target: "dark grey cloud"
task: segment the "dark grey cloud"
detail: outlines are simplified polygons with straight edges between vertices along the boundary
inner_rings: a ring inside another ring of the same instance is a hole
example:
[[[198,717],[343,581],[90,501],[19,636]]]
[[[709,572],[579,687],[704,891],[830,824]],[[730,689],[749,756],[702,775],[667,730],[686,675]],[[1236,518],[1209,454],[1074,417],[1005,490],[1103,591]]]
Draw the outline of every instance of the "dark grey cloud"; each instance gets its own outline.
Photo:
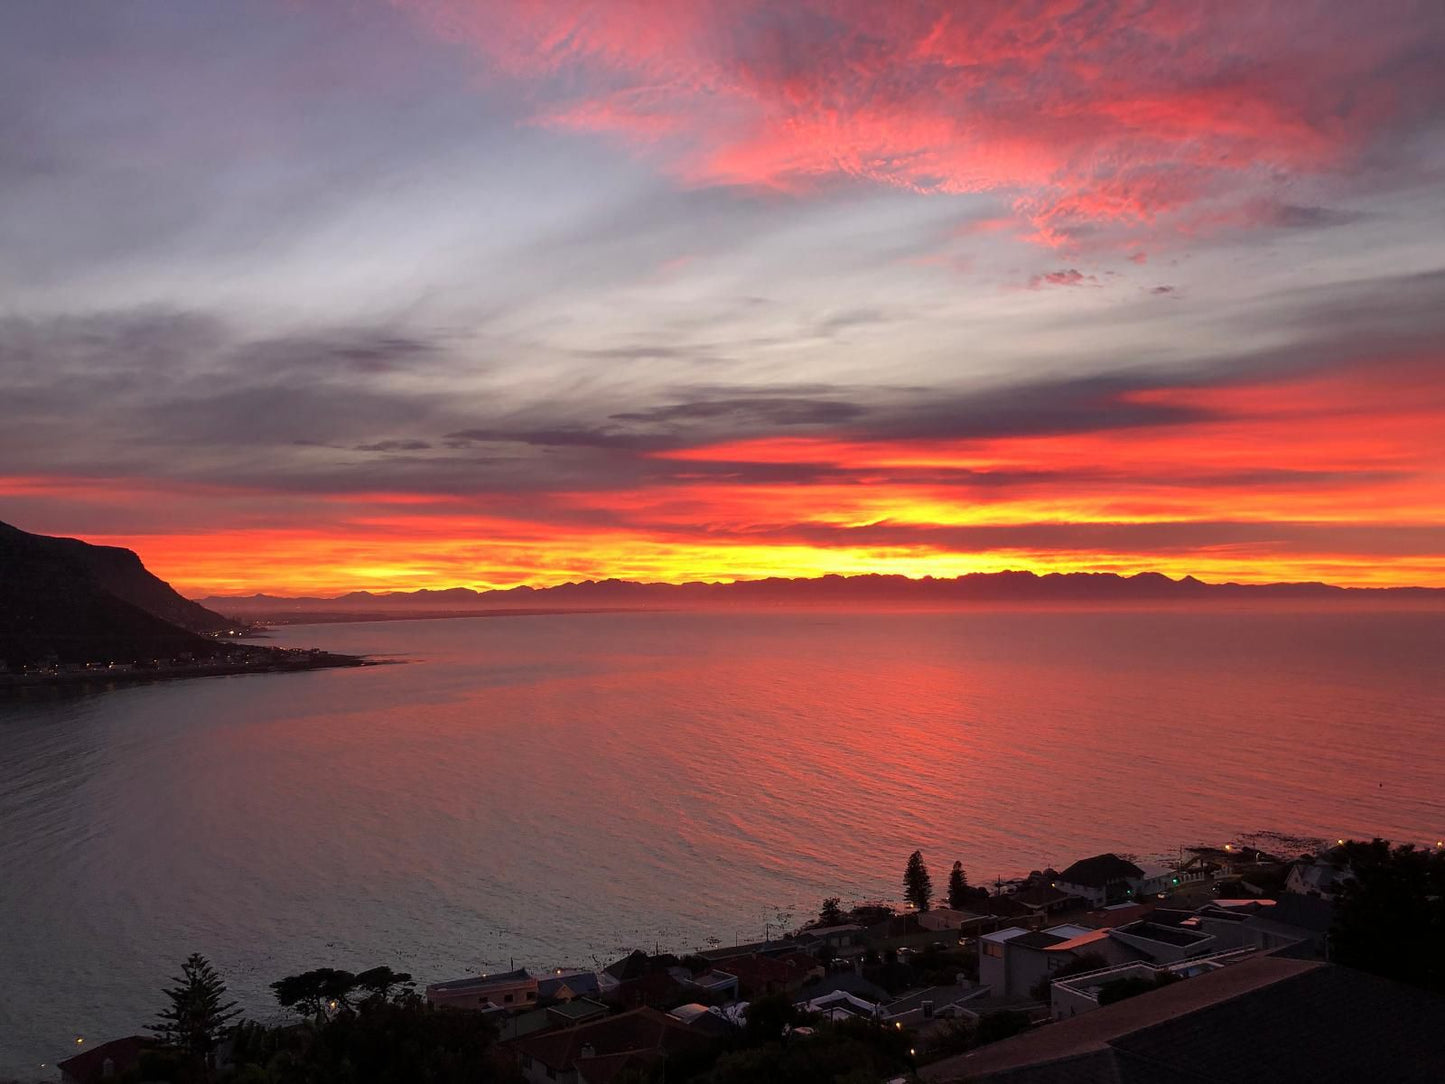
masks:
[[[1367,217],[1361,212],[1320,206],[1289,204],[1281,204],[1267,217],[1270,224],[1287,229],[1323,229],[1353,224]]]
[[[388,439],[366,444],[359,444],[354,446],[354,450],[369,452],[390,452],[430,450],[433,446],[429,441],[410,439]]]
[[[755,396],[706,399],[670,404],[639,411],[622,412],[611,415],[612,420],[656,424],[704,422],[733,424],[745,430],[761,426],[791,427],[836,424],[851,421],[866,415],[867,408],[856,403],[835,400],[777,396]]]

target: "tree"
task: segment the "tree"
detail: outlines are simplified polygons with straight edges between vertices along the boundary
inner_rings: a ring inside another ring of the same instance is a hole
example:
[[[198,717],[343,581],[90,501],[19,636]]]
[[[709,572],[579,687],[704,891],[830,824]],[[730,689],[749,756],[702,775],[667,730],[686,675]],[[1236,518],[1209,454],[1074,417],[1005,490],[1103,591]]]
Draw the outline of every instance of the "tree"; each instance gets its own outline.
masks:
[[[915,850],[909,857],[904,876],[904,887],[905,899],[914,905],[918,912],[928,911],[933,895],[932,883],[920,850]]]
[[[369,969],[356,975],[354,983],[355,987],[365,991],[368,998],[391,999],[393,988],[399,988],[399,993],[408,993],[414,985],[414,981],[410,973],[397,973],[388,967],[382,966]]]
[[[796,1012],[791,1000],[783,994],[770,994],[753,999],[747,1007],[745,1022],[745,1036],[750,1043],[762,1043],[778,1041],[796,1018]]]
[[[1377,838],[1369,843],[1350,841],[1341,848],[1350,874],[1337,891],[1330,943],[1332,961],[1445,994],[1445,850],[1424,851],[1407,844],[1391,848],[1389,842]]]
[[[948,885],[948,906],[955,910],[964,910],[971,895],[965,873],[960,861],[955,861],[951,870]]]
[[[350,1008],[348,998],[357,985],[357,977],[350,972],[327,968],[319,968],[273,982],[271,988],[282,1007],[293,1009],[305,1017],[320,1019],[331,1009]]]
[[[182,976],[171,978],[176,986],[163,991],[170,1004],[158,1013],[158,1022],[147,1027],[164,1042],[181,1050],[195,1063],[194,1067],[204,1076],[208,1059],[230,1021],[239,1014],[236,1003],[225,1001],[226,985],[205,957],[194,953],[182,964]]]
[[[819,921],[822,926],[827,927],[839,925],[845,923],[845,916],[840,905],[840,897],[827,897],[823,902],[819,914]]]

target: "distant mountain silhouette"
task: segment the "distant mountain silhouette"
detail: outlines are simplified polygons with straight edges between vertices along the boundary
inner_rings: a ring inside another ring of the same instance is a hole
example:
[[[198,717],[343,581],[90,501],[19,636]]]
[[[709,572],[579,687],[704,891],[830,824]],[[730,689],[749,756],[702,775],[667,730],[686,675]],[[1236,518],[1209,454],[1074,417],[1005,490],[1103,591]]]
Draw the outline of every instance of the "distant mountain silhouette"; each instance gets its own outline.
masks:
[[[474,610],[509,610],[828,606],[867,605],[949,607],[979,603],[1014,603],[1018,604],[1241,601],[1369,601],[1445,603],[1445,590],[1424,588],[1344,588],[1321,583],[1280,583],[1263,585],[1209,584],[1190,576],[1175,580],[1157,572],[1123,576],[1112,573],[1036,573],[1011,572],[969,574],[952,579],[913,579],[895,575],[825,576],[814,578],[772,578],[724,583],[645,583],[613,579],[563,584],[546,588],[523,587],[479,592],[464,588],[385,593],[353,592],[334,598],[287,598],[264,595],[207,598],[204,603],[239,616],[258,615],[443,613]]]
[[[202,659],[228,653],[231,647],[202,635],[232,628],[235,622],[179,595],[170,586],[147,571],[137,555],[130,550],[90,545],[79,540],[35,535],[0,522],[0,659],[12,667],[42,661],[53,654],[60,663],[111,662],[123,663],[188,654]]]

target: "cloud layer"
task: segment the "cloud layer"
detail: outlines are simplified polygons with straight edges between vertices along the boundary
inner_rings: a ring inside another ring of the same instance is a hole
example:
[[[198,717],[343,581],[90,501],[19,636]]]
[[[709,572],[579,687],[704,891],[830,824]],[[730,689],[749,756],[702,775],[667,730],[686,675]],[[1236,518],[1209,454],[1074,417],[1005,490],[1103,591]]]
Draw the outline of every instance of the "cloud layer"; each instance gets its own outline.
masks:
[[[97,6],[82,24],[53,5],[10,5],[0,19],[0,520],[136,547],[158,571],[197,593],[508,585],[610,576],[675,579],[881,571],[946,575],[999,568],[1161,570],[1223,579],[1445,584],[1445,156],[1445,7],[1425,2],[1206,5],[1139,0],[1033,0],[1029,3],[396,0],[259,3],[253,6]]]

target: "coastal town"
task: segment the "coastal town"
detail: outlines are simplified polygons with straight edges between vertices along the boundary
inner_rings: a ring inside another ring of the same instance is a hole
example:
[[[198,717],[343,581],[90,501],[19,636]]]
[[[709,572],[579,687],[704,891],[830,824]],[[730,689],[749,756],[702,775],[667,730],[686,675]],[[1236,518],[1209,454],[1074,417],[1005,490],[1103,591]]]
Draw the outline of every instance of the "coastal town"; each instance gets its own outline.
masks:
[[[1154,1080],[1149,1065],[1169,1064],[1173,1080],[1336,1080],[1353,1065],[1370,1065],[1385,1080],[1439,1080],[1445,1069],[1439,1038],[1445,1023],[1437,942],[1418,960],[1395,958],[1413,935],[1438,937],[1439,930],[1371,928],[1390,919],[1388,906],[1419,904],[1422,923],[1438,922],[1439,901],[1405,894],[1383,908],[1374,897],[1409,870],[1438,879],[1445,841],[1421,849],[1342,840],[1288,857],[1245,841],[1181,848],[1174,862],[1146,862],[1107,852],[979,888],[956,862],[938,892],[920,852],[908,857],[902,902],[824,900],[816,916],[792,930],[751,943],[706,945],[682,954],[639,949],[595,969],[517,967],[416,983],[383,967],[357,975],[323,968],[273,984],[280,1003],[305,1017],[301,1029],[331,1026],[393,1002],[433,1020],[464,1021],[486,1035],[488,1067],[479,1078],[544,1084],[609,1084],[681,1080],[1070,1081]],[[62,1082],[183,1080],[154,1038],[137,1035],[85,1048],[59,1064]],[[204,1079],[270,1080],[260,1065],[278,1060],[276,1034],[244,1024],[227,1032],[206,1055]],[[1363,1062],[1359,1035],[1378,1034]]]

